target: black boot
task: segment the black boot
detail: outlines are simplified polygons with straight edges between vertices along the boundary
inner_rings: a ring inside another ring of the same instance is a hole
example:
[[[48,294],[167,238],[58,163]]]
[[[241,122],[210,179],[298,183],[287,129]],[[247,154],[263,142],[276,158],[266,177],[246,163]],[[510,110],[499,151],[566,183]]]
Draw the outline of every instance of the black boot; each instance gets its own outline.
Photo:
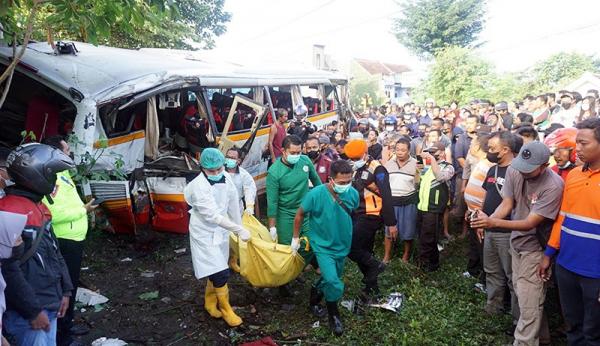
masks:
[[[310,293],[309,306],[311,313],[315,316],[319,318],[323,317],[327,314],[326,313],[325,309],[320,305],[320,303],[323,297],[323,294],[315,287],[311,287]]]
[[[365,285],[359,297],[362,303],[365,304],[372,304],[376,303],[380,292],[379,289],[377,282],[370,282]]]
[[[326,302],[329,318],[329,326],[332,332],[337,336],[342,336],[344,327],[339,313],[337,302]]]

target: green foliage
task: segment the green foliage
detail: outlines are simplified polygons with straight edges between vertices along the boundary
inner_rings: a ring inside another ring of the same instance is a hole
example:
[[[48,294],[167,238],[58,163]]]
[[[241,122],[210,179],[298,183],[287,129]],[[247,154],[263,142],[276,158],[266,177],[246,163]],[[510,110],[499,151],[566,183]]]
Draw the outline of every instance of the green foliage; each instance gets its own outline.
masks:
[[[224,0],[183,0],[179,1],[165,0],[49,0],[41,2],[36,17],[32,38],[39,41],[52,40],[74,40],[127,48],[152,47],[189,48],[192,41],[200,43],[209,48],[213,46],[215,37],[225,32],[225,25],[230,19],[230,14],[223,11]],[[21,37],[28,14],[34,4],[30,1],[14,1],[11,6],[4,2],[0,7],[0,19],[8,31],[15,32]]]
[[[352,80],[350,83],[350,93],[351,97],[350,101],[352,106],[354,110],[364,111],[366,106],[373,105],[379,105],[384,102],[384,98],[378,93],[379,88],[377,79],[367,79],[356,81]],[[368,105],[365,105],[365,99],[368,99],[369,103]]]
[[[425,93],[427,96],[432,97],[440,104],[449,104],[452,100],[457,100],[460,104],[464,104],[474,98],[488,98],[493,87],[492,82],[495,78],[491,64],[475,55],[471,53],[468,48],[455,47],[451,47],[442,50],[436,56],[435,63],[431,66],[428,77],[419,93]]]
[[[570,53],[565,52],[561,52],[551,56],[548,58],[535,64],[530,70],[526,72],[526,77],[529,81],[526,86],[530,93],[538,93],[559,88],[580,77],[582,73],[589,71],[591,72],[598,71],[598,64],[594,57],[574,52]]]
[[[418,56],[429,58],[435,55],[441,50],[450,46],[466,47],[473,43],[483,28],[485,11],[485,1],[477,0],[410,0],[402,5],[402,17],[394,20],[392,29],[399,41]]]
[[[37,139],[35,133],[32,131],[28,131],[24,130],[20,132],[22,139],[20,144],[22,144],[28,140],[29,139],[33,142],[35,142]]]
[[[124,165],[123,156],[112,151],[106,152],[106,145],[103,146],[102,143],[106,143],[106,139],[98,141],[101,143],[99,150],[97,150],[92,154],[86,151],[81,157],[75,168],[71,173],[72,178],[75,182],[84,184],[91,180],[92,181],[96,181],[127,180],[127,173],[125,172]],[[101,157],[107,158],[114,163],[114,169],[109,171],[105,170],[98,170],[94,168]],[[78,146],[84,144],[74,133],[68,137],[67,141],[74,152]]]

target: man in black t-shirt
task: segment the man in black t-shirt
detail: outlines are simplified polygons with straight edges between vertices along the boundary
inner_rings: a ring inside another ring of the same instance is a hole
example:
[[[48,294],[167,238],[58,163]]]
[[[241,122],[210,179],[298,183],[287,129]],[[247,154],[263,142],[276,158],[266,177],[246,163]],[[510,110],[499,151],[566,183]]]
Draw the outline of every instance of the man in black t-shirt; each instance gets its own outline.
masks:
[[[500,314],[503,307],[505,289],[508,285],[511,296],[511,309],[514,326],[518,320],[518,306],[513,288],[511,256],[509,251],[511,231],[506,229],[492,228],[485,230],[485,237],[482,230],[478,230],[478,234],[484,241],[483,260],[486,277],[487,299],[485,311],[491,314]],[[509,166],[522,144],[522,139],[508,131],[500,131],[493,134],[488,143],[489,148],[487,159],[496,165],[490,168],[483,184],[486,193],[482,209],[486,215],[491,215],[502,202],[502,197],[500,193],[504,184],[506,172]]]

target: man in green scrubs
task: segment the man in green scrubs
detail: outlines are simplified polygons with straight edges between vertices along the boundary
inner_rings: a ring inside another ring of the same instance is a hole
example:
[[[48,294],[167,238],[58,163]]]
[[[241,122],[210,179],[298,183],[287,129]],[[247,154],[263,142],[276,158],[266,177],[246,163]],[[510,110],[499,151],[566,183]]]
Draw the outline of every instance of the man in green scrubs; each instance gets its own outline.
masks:
[[[277,240],[279,244],[289,245],[291,241],[294,223],[294,218],[303,198],[309,190],[309,178],[314,186],[322,185],[320,179],[310,159],[306,155],[301,155],[302,149],[302,142],[300,138],[294,135],[288,135],[283,141],[283,155],[269,168],[266,180],[267,204],[267,212],[270,234],[273,240]]]
[[[338,302],[342,297],[344,289],[344,284],[341,278],[343,273],[345,259],[350,251],[353,230],[351,214],[359,205],[359,193],[351,186],[353,173],[352,166],[346,161],[340,160],[332,163],[330,169],[330,183],[313,188],[305,197],[295,216],[293,237],[291,245],[293,251],[297,251],[300,245],[299,240],[302,226],[307,215],[309,220],[308,235],[311,248],[316,257],[321,272],[321,276],[311,289],[310,308],[313,313],[319,317],[323,315],[319,304],[324,295],[329,316],[329,327],[337,337],[343,333],[343,326],[338,309]]]

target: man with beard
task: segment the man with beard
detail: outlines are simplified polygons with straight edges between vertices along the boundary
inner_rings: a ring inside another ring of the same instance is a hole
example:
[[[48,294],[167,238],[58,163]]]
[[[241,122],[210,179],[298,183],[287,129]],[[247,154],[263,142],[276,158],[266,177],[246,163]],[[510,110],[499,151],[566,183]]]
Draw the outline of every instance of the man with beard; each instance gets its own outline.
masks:
[[[543,312],[546,289],[545,283],[537,274],[538,265],[542,258],[551,227],[558,214],[562,197],[563,183],[562,179],[548,167],[550,151],[544,144],[538,141],[533,141],[524,145],[506,173],[505,183],[501,191],[503,200],[492,215],[488,216],[479,210],[473,218],[471,224],[472,228],[502,228],[511,230],[511,244],[513,283],[518,300],[520,315],[514,334],[514,345],[536,345],[550,342],[547,321]],[[511,214],[511,220],[504,219]]]

